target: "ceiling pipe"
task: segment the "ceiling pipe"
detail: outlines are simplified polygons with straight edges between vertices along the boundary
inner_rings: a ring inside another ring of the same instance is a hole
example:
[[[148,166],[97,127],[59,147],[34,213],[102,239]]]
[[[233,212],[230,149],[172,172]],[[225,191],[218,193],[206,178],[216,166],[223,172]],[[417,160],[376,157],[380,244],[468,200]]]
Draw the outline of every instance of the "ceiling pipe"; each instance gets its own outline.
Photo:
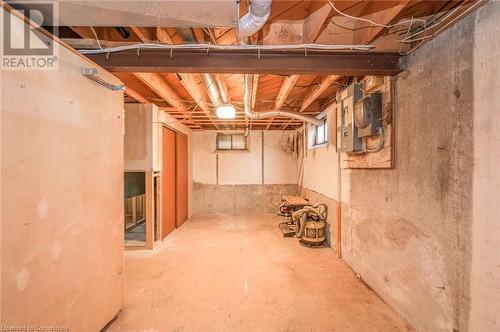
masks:
[[[206,92],[213,105],[216,107],[220,105],[222,102],[219,90],[218,85],[213,75],[205,73],[200,74],[202,80],[206,87]],[[193,43],[197,43],[196,37],[192,28],[177,28],[176,30],[178,34],[182,39],[183,41]]]
[[[245,37],[249,37],[261,29],[268,20],[270,16],[271,10],[271,6],[272,0],[251,0],[249,5],[248,12],[240,19],[238,29],[238,35],[240,40],[243,40]]]
[[[295,112],[283,111],[278,110],[276,111],[254,112],[251,109],[251,94],[252,88],[253,74],[244,74],[244,111],[246,117],[253,120],[258,119],[270,118],[277,117],[286,117],[295,119],[312,124],[316,126],[321,125],[321,121],[311,116]]]

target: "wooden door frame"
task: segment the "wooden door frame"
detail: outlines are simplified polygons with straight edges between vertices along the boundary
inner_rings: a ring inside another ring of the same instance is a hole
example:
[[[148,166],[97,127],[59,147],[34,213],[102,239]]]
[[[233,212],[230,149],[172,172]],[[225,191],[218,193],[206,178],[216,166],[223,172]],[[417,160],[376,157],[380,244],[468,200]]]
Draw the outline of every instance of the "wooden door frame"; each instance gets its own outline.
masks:
[[[181,136],[185,137],[186,141],[186,153],[187,157],[186,159],[187,167],[186,172],[187,182],[186,186],[187,196],[186,206],[187,210],[187,219],[185,220],[182,223],[179,227],[186,222],[186,220],[189,219],[189,152],[188,154],[189,148],[189,136],[181,132],[177,131]],[[176,167],[175,171],[176,181],[176,229],[177,227],[177,219],[178,215],[177,206],[177,199],[179,196],[177,189],[178,172],[177,161],[178,152],[177,147],[177,135],[176,138],[175,146],[176,162]]]

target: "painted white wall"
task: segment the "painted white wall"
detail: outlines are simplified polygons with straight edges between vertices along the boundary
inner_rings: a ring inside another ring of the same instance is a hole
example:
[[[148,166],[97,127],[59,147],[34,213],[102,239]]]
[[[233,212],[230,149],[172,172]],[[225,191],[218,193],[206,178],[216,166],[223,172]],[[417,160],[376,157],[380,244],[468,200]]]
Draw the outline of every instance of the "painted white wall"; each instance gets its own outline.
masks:
[[[295,184],[298,180],[298,171],[300,162],[297,155],[296,157],[292,151],[294,143],[292,138],[298,134],[288,131],[264,131],[264,184]]]
[[[153,150],[153,111],[158,111],[150,104],[140,104],[124,104],[125,114],[125,125],[124,148],[124,167],[126,171],[151,171],[153,168],[153,161],[158,159],[152,155],[158,152]]]
[[[320,146],[310,148],[310,141],[312,138],[312,131],[313,127],[308,126],[308,148],[305,152],[304,167],[304,172],[303,187],[314,191],[333,199],[338,199],[338,155],[336,151],[336,126],[335,122],[336,116],[335,107],[330,107],[327,111],[328,137],[328,142]]]
[[[234,151],[218,153],[218,184],[228,184],[232,185],[247,184],[262,184],[262,132],[250,132],[248,146],[249,151],[245,152]]]
[[[292,131],[252,131],[249,136],[249,151],[241,152],[237,151],[221,152],[216,152],[216,132],[193,132],[193,181],[205,184],[225,184],[230,185],[253,184],[296,184],[298,173],[298,161],[295,155],[282,146],[296,133]]]
[[[207,184],[217,184],[217,163],[215,150],[216,148],[216,132],[193,132],[193,181],[195,182]]]
[[[471,278],[471,307],[469,331],[500,331],[500,203],[500,114],[499,110],[500,100],[500,86],[498,82],[498,75],[500,71],[500,45],[499,32],[500,12],[500,2],[491,1],[478,10],[476,18],[474,57],[474,151],[473,196],[472,255]]]

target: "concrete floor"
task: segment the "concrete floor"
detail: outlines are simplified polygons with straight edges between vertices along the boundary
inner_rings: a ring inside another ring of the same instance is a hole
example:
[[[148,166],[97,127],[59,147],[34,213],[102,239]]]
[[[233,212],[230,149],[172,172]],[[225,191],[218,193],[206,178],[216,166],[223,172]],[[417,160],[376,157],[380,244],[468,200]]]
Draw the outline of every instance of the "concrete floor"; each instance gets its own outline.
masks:
[[[405,322],[355,275],[343,262],[337,259],[330,248],[311,249],[301,246],[295,238],[283,239],[277,225],[281,218],[270,215],[253,216],[217,216],[193,218],[171,234],[155,251],[126,251],[126,305],[117,320],[109,327],[108,331],[321,331],[412,331]]]

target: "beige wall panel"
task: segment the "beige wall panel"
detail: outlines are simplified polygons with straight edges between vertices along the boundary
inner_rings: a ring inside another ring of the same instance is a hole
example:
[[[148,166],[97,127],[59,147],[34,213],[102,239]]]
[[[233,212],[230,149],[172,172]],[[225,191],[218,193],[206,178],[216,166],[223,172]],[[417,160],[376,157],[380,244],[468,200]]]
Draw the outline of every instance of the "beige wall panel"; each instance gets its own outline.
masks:
[[[1,263],[1,292],[2,300],[1,325],[56,325],[69,327],[71,331],[98,331],[120,311],[124,301],[123,279],[123,93],[111,91],[82,76],[81,67],[94,65],[62,46],[59,50],[60,68],[55,71],[1,71],[1,201],[2,240]],[[100,76],[109,83],[121,84],[115,77],[100,69]]]

